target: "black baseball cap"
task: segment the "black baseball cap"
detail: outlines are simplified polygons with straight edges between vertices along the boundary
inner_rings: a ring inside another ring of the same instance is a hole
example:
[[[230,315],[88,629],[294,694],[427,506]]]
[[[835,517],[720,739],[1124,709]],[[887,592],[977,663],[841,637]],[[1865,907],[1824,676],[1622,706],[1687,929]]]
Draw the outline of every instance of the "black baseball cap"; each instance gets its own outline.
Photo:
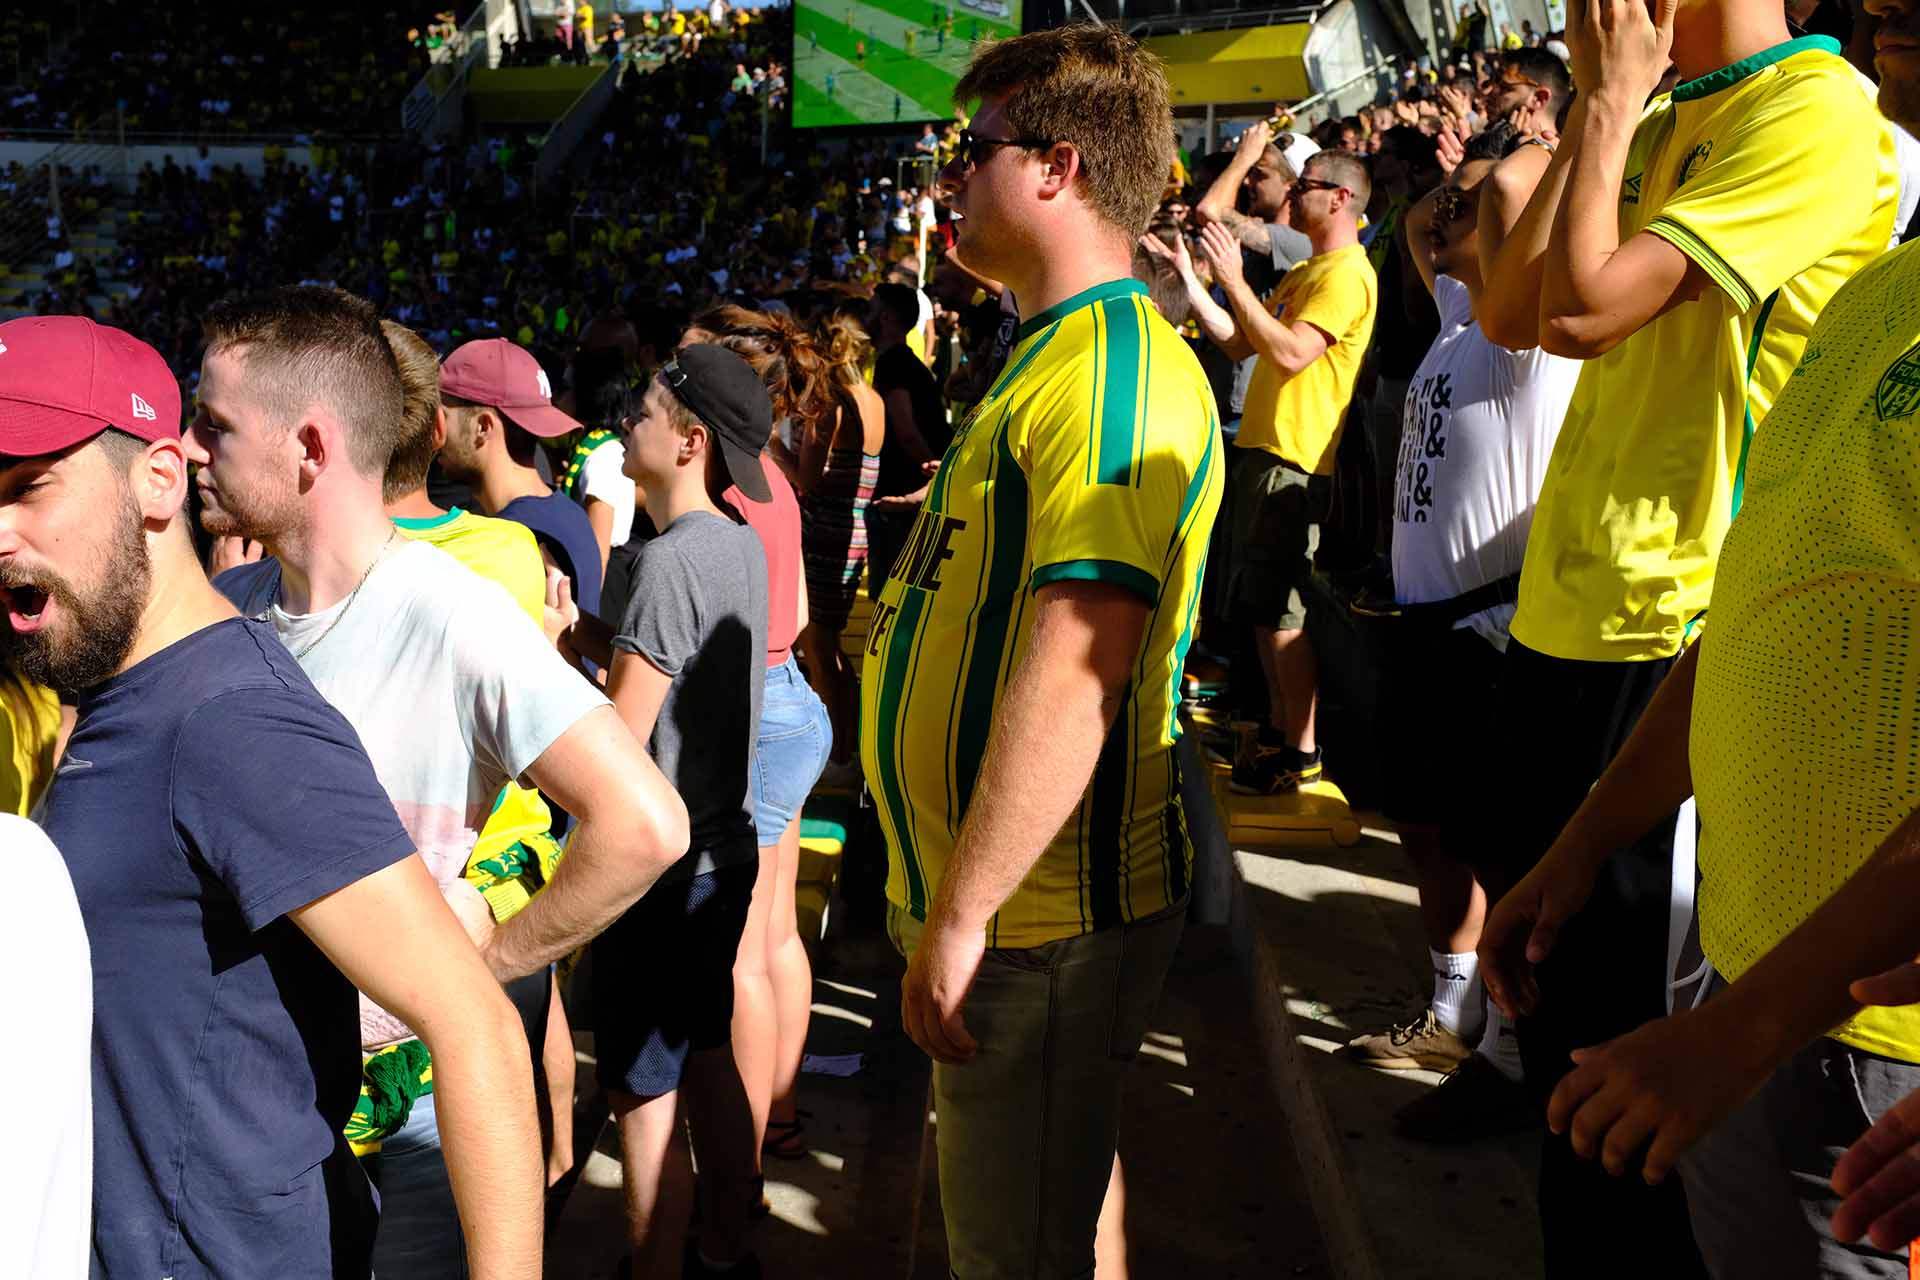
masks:
[[[660,371],[659,377],[677,399],[712,431],[731,479],[745,497],[760,504],[772,501],[772,494],[759,458],[773,431],[770,396],[760,378],[743,358],[721,345],[697,344],[682,348]]]

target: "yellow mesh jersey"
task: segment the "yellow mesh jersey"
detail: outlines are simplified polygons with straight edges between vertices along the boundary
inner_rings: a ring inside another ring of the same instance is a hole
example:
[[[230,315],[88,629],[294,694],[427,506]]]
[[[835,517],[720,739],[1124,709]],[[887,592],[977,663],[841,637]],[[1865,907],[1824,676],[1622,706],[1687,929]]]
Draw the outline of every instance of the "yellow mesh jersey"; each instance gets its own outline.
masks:
[[[1357,244],[1308,259],[1288,271],[1269,300],[1270,310],[1287,325],[1305,319],[1332,339],[1328,352],[1288,379],[1269,360],[1259,359],[1248,385],[1236,442],[1239,447],[1263,449],[1310,473],[1325,475],[1333,471],[1336,447],[1363,358],[1370,342],[1377,306],[1377,277],[1364,247]]]
[[[1734,483],[1741,454],[1798,360],[1819,310],[1843,282],[1888,247],[1899,184],[1892,137],[1860,79],[1829,38],[1804,36],[1687,83],[1650,104],[1632,140],[1618,210],[1622,242],[1644,229],[1668,241],[1701,267],[1714,283],[1697,301],[1676,306],[1584,368],[1555,446],[1531,529],[1512,634],[1531,648],[1561,658],[1602,661],[1671,657],[1710,601],[1714,561],[1737,502]]]
[[[1142,918],[1185,898],[1192,857],[1175,758],[1179,677],[1193,633],[1210,527],[1220,502],[1223,460],[1213,399],[1197,359],[1131,279],[1097,286],[1025,322],[996,385],[959,426],[903,551],[877,602],[862,681],[862,754],[889,852],[888,897],[924,921],[973,791],[996,706],[1030,639],[1035,590],[1065,580],[1100,580],[1137,592],[1154,606],[1122,704],[1082,801],[989,928],[988,945],[1021,949]]]
[[[1831,301],[1749,456],[1743,507],[1724,544],[1715,589],[1712,630],[1700,655],[1692,712],[1691,765],[1701,823],[1699,911],[1703,949],[1721,973],[1734,980],[1816,909],[1920,802],[1920,416],[1920,251],[1909,245],[1868,266]],[[1877,1054],[1920,1063],[1920,1006],[1863,1010],[1834,1033],[1838,1039]]]
[[[501,585],[538,625],[544,625],[545,566],[532,531],[518,522],[486,517],[456,508],[435,519],[395,519],[404,536],[437,546],[477,574]],[[510,783],[504,787],[478,837],[468,864],[467,878],[479,884],[498,920],[506,920],[530,898],[511,876],[496,876],[491,871],[516,844],[546,836],[552,824],[551,811],[537,790]]]
[[[0,732],[5,734],[4,770],[0,770],[0,811],[24,817],[30,814],[53,777],[55,747],[61,719],[59,699],[52,690],[16,677],[0,677]]]

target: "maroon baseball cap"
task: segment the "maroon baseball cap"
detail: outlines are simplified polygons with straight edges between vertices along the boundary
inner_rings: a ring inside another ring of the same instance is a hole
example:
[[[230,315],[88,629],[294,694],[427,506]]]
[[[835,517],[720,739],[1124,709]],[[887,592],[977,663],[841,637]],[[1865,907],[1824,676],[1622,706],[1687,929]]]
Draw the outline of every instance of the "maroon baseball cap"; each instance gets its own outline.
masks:
[[[441,366],[440,383],[441,392],[478,405],[495,408],[515,425],[542,439],[554,439],[581,428],[581,423],[552,407],[550,380],[535,358],[525,349],[505,338],[470,341],[451,353]]]
[[[86,441],[110,426],[149,442],[180,438],[182,419],[178,382],[158,352],[130,334],[77,316],[24,317],[0,324],[0,456],[31,457],[54,453]]]

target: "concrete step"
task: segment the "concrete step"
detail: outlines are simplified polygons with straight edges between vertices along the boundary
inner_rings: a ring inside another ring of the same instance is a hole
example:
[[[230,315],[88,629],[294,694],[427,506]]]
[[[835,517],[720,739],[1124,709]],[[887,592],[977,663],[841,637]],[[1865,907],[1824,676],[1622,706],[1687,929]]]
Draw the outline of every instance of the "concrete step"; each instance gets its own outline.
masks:
[[[1380,1072],[1357,1065],[1338,1052],[1352,1036],[1381,1029],[1423,1006],[1431,995],[1430,968],[1411,874],[1395,838],[1380,820],[1358,815],[1361,839],[1351,847],[1297,840],[1231,849],[1232,933],[1249,980],[1270,1074],[1309,1179],[1316,1212],[1341,1276],[1357,1280],[1409,1275],[1431,1280],[1540,1275],[1543,1267],[1534,1194],[1540,1131],[1449,1147],[1423,1146],[1395,1134],[1392,1113],[1439,1082],[1434,1072]]]

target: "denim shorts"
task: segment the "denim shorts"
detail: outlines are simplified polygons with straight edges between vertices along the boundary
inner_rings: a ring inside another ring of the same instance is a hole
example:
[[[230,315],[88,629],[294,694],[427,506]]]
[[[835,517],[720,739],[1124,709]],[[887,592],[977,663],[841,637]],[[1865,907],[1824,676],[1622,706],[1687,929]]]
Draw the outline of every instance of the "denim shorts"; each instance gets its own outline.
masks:
[[[805,680],[791,654],[783,663],[765,669],[764,697],[753,766],[750,774],[759,844],[764,847],[774,845],[791,820],[798,814],[827,762],[833,734],[826,708]]]

